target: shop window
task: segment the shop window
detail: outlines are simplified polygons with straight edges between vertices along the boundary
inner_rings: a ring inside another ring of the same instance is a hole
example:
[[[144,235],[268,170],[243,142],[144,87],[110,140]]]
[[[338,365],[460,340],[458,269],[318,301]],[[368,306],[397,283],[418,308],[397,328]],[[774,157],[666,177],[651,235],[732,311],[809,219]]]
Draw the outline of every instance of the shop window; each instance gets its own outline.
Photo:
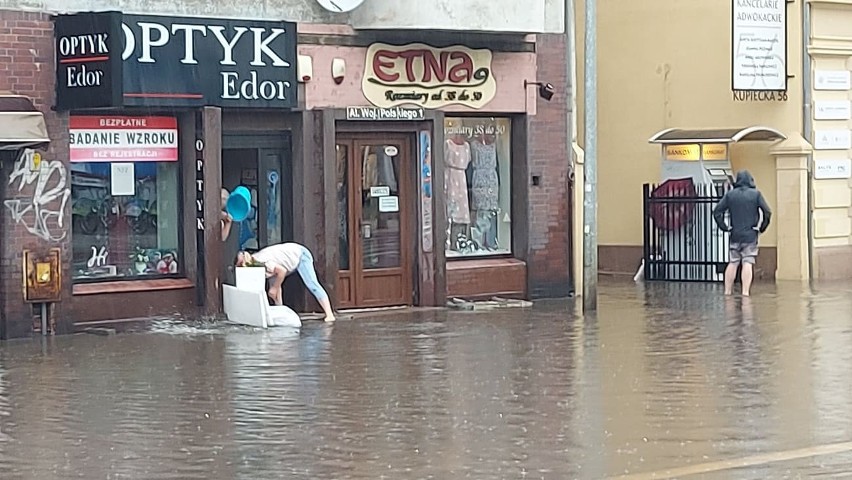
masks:
[[[444,173],[444,184],[448,222],[446,252],[447,258],[511,254],[511,120],[507,118],[447,118],[445,120]]]
[[[160,129],[174,135],[160,137],[156,141],[168,141],[174,143],[168,146],[143,144],[128,149],[124,143],[144,138],[122,129],[119,136],[103,135],[99,138],[91,136],[85,137],[82,132],[98,132],[91,128],[94,121],[89,116],[75,132],[75,117],[72,117],[71,144],[72,252],[72,275],[75,282],[125,280],[175,276],[182,274],[181,241],[179,163],[177,159],[176,130]],[[122,159],[118,162],[102,161],[79,161],[105,157]],[[86,145],[85,141],[93,139],[100,146]],[[167,161],[148,161],[151,157],[167,158]],[[119,145],[103,145],[111,140]]]

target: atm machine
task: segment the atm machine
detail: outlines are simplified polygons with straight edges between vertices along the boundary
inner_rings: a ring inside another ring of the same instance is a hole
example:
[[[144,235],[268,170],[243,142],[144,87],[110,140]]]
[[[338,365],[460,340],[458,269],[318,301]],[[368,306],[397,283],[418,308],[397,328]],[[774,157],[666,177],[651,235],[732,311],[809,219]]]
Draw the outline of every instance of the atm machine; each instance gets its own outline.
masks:
[[[728,235],[719,229],[713,220],[712,211],[719,199],[735,183],[730,154],[730,144],[742,141],[767,141],[782,140],[787,137],[773,128],[755,126],[739,129],[686,130],[676,129],[663,130],[650,138],[649,143],[661,144],[661,190],[668,182],[692,183],[688,195],[686,189],[670,189],[671,196],[690,195],[690,201],[674,202],[682,211],[681,221],[677,225],[656,226],[653,230],[655,255],[662,259],[666,279],[680,281],[723,281],[725,268],[728,258]]]
[[[666,144],[662,149],[661,180],[680,179],[692,179],[696,201],[678,205],[691,210],[685,216],[686,220],[680,228],[658,232],[668,236],[659,243],[666,251],[660,253],[671,260],[691,262],[687,265],[668,265],[668,278],[686,281],[723,281],[728,247],[728,236],[713,221],[712,212],[716,202],[711,199],[722,195],[733,183],[733,171],[728,152],[728,145],[723,143],[694,143],[690,144]]]
[[[733,181],[733,171],[729,155],[728,144],[673,144],[663,145],[662,154],[661,181],[676,178],[692,178],[696,185],[714,185],[718,187],[724,187]]]

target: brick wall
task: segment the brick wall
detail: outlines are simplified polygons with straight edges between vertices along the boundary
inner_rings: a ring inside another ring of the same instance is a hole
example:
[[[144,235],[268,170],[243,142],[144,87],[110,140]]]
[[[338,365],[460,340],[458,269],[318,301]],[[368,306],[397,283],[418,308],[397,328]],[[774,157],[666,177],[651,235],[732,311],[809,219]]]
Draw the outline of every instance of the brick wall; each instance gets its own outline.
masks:
[[[39,172],[16,170],[14,161],[4,160],[0,177],[0,186],[4,203],[2,215],[2,278],[3,316],[6,323],[6,337],[13,337],[31,334],[32,318],[30,307],[22,302],[22,250],[44,251],[52,247],[61,247],[63,251],[64,304],[71,300],[70,269],[70,200],[61,208],[65,190],[70,188],[70,174],[67,163],[68,140],[67,131],[67,116],[60,116],[51,110],[54,100],[54,62],[52,22],[46,13],[0,10],[0,90],[28,96],[45,115],[51,145],[47,151],[42,152],[44,162]],[[69,331],[70,323],[64,320],[62,304],[56,307],[57,327],[60,332]]]
[[[530,297],[554,297],[567,296],[571,288],[569,264],[569,246],[571,226],[570,192],[568,180],[570,161],[566,147],[568,135],[567,117],[568,105],[568,82],[566,72],[566,55],[563,35],[539,35],[537,45],[538,81],[552,83],[557,91],[551,101],[538,100],[537,114],[529,119],[528,151],[529,175],[540,177],[540,186],[530,184],[529,199],[530,204],[529,221],[530,229],[528,266]]]

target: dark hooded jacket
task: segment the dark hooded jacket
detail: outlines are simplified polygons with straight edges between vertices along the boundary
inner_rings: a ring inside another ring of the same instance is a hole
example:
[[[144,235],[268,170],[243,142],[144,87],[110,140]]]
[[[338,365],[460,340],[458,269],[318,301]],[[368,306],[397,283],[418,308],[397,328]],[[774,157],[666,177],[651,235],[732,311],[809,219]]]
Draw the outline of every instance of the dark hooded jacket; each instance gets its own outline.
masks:
[[[727,192],[714,209],[713,214],[714,219],[720,229],[731,233],[730,242],[735,243],[756,243],[758,238],[758,231],[763,234],[770,224],[771,211],[763,196],[756,188],[753,176],[746,169],[738,172],[734,188]],[[731,225],[726,224],[725,213],[729,213]],[[762,222],[760,217],[762,211]]]

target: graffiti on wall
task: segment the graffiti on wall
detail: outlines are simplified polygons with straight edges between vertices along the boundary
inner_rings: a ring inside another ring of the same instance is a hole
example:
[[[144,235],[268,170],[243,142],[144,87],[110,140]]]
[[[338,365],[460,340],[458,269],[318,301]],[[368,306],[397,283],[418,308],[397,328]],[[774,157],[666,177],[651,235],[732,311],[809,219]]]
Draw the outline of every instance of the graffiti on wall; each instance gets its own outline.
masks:
[[[65,238],[67,231],[62,227],[65,208],[71,193],[67,183],[67,169],[60,161],[42,160],[40,154],[27,148],[19,157],[15,163],[9,179],[7,196],[16,198],[7,199],[4,203],[9,210],[15,223],[22,225],[33,235],[46,241],[56,242]]]

